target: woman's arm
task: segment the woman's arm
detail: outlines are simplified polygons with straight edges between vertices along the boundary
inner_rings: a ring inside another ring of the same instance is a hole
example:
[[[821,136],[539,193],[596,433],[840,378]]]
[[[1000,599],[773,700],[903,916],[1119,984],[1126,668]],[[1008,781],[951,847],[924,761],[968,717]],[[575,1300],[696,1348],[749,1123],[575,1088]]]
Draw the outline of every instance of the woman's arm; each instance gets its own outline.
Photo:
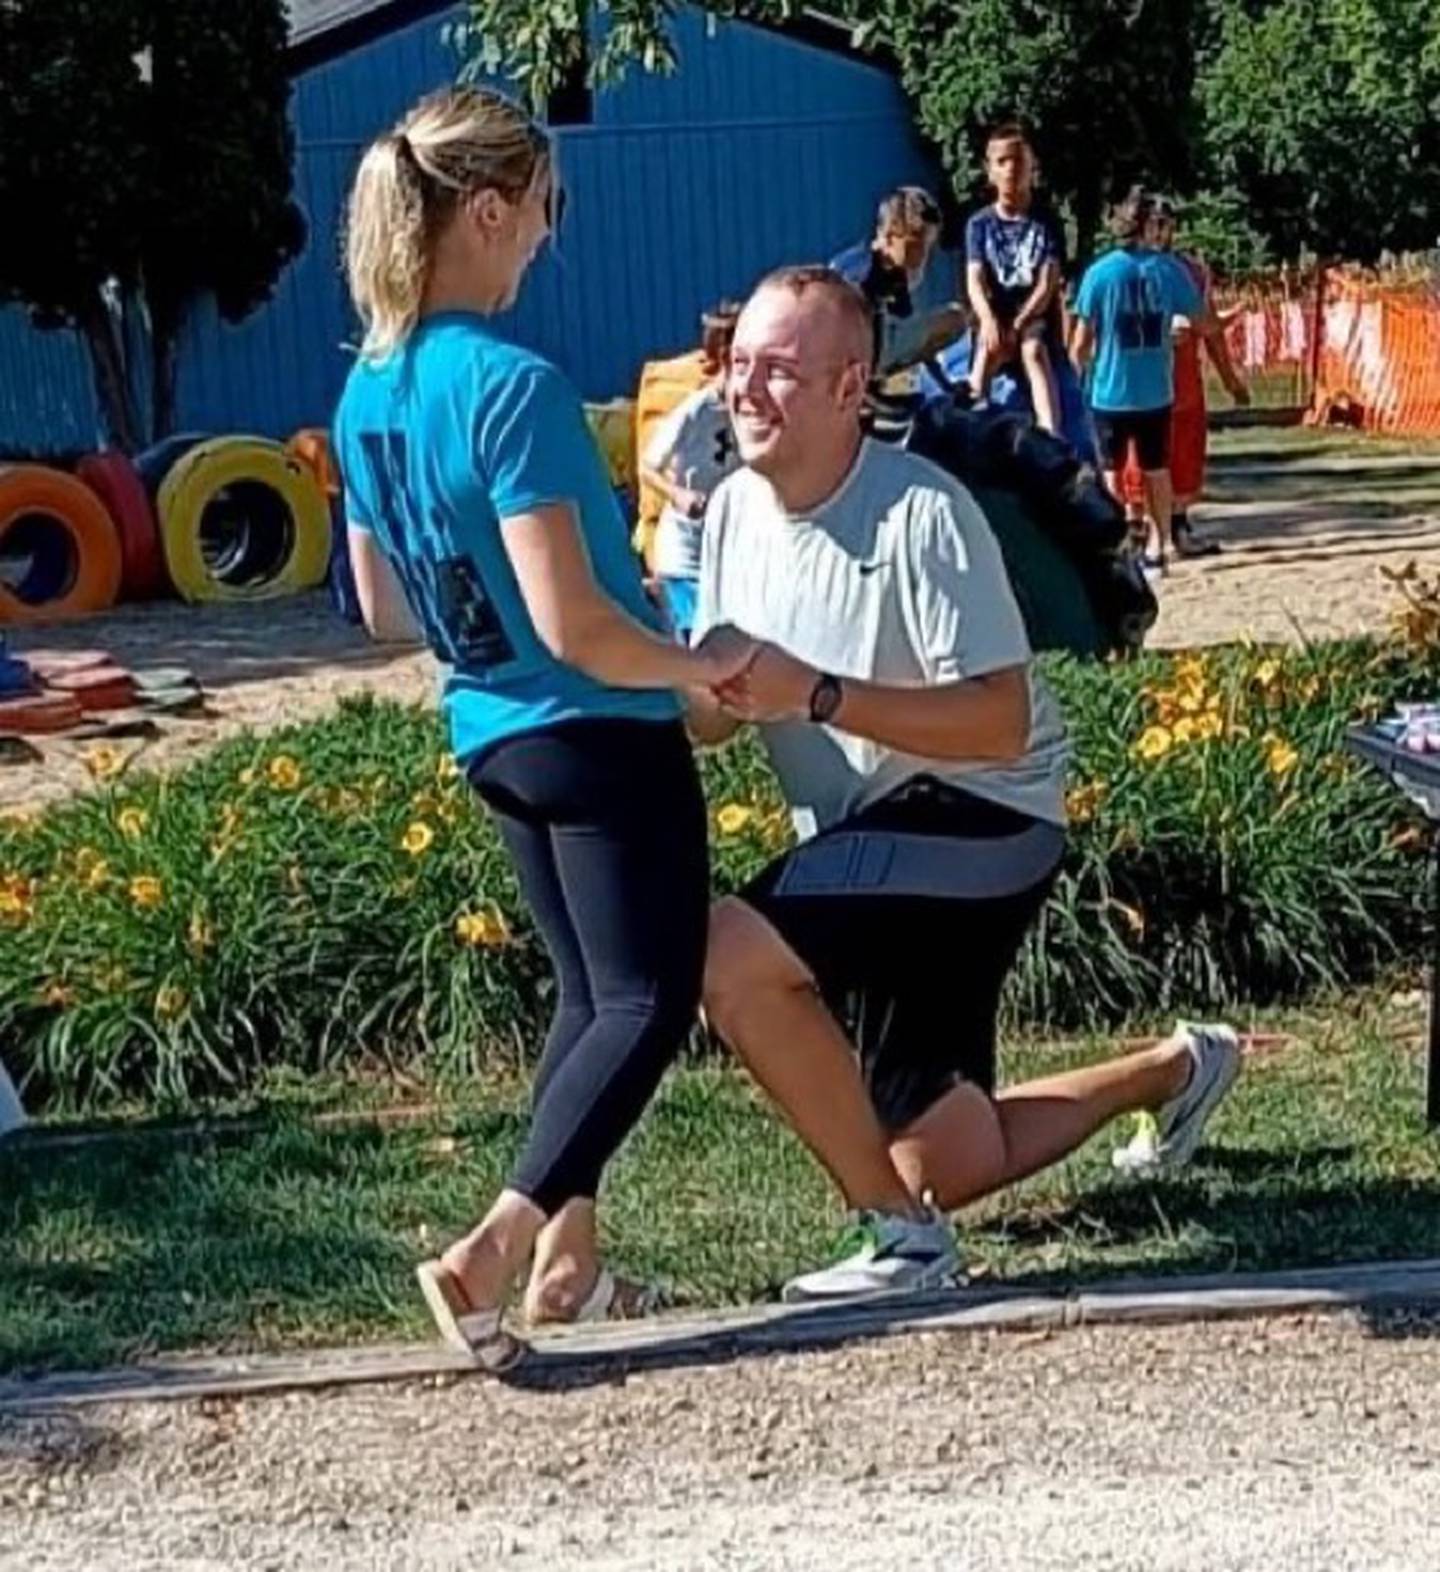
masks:
[[[742,672],[753,654],[753,642],[733,628],[715,628],[695,650],[685,649],[633,619],[606,594],[596,580],[572,510],[567,504],[550,504],[501,520],[501,534],[535,630],[551,655],[603,683],[625,688],[658,688],[714,685]]]
[[[347,532],[349,549],[358,600],[366,628],[375,641],[387,643],[422,643],[425,637],[414,618],[397,575],[368,530],[350,524]]]

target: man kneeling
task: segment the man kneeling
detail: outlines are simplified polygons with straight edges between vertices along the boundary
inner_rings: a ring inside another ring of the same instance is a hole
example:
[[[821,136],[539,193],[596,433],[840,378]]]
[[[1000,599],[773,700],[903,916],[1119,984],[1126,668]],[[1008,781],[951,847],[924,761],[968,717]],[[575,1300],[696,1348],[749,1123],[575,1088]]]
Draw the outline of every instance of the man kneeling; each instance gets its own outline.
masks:
[[[1238,1045],[1228,1028],[1188,1027],[1137,1055],[996,1093],[996,1016],[1003,983],[1048,894],[1063,852],[1065,742],[1055,702],[1031,669],[1031,652],[997,541],[964,487],[925,459],[862,437],[860,412],[871,360],[871,324],[863,297],[829,269],[779,271],[763,282],[739,317],[727,391],[743,467],[715,491],[707,516],[695,637],[728,621],[766,644],[747,672],[715,695],[694,695],[691,722],[701,741],[720,742],[745,720],[759,724],[803,842],[713,912],[705,994],[708,1017],[832,1175],[863,1227],[859,1251],[785,1286],[787,1299],[817,1298],[942,1284],[959,1270],[953,1235],[942,1215],[1056,1161],[1121,1112],[1157,1109],[1161,1159],[1184,1160],[1239,1067]]]

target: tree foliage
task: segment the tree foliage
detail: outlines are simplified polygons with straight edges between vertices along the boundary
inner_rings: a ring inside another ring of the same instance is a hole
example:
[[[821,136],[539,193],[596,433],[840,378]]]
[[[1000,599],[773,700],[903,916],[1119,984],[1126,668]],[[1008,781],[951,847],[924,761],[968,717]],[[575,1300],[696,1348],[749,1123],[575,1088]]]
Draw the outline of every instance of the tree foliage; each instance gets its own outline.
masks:
[[[940,150],[962,200],[976,191],[982,130],[999,119],[1018,116],[1033,128],[1050,192],[1072,215],[1083,251],[1094,238],[1104,205],[1137,180],[1198,197],[1193,209],[1208,241],[1237,267],[1304,248],[1359,257],[1435,242],[1440,184],[1440,7],[1431,0],[853,0],[844,10],[857,48],[893,61],[921,128]],[[599,41],[589,72],[597,84],[613,80],[633,62],[653,71],[673,68],[675,0],[469,0],[467,32],[472,58],[489,72],[509,74],[538,105],[583,63],[588,13],[593,3]],[[717,0],[708,11],[772,24],[798,9],[782,0]]]
[[[304,222],[291,197],[293,145],[287,118],[286,25],[283,0],[2,0],[0,24],[0,209],[11,216],[0,252],[0,299],[25,303],[40,326],[72,325],[86,337],[103,411],[114,438],[129,448],[169,430],[174,407],[174,348],[189,312],[210,293],[228,318],[237,321],[268,296],[282,268],[304,243]],[[149,378],[141,378],[131,359],[135,336],[121,331],[124,303],[148,324]],[[137,386],[149,381],[151,409],[138,409]]]
[[[1253,220],[1280,255],[1291,255],[1303,247],[1333,256],[1370,261],[1383,252],[1434,246],[1440,227],[1440,8],[1431,0],[1267,0],[1259,5],[1230,0],[1220,19],[1218,40],[1199,81],[1203,149],[1210,181],[1243,196]]]

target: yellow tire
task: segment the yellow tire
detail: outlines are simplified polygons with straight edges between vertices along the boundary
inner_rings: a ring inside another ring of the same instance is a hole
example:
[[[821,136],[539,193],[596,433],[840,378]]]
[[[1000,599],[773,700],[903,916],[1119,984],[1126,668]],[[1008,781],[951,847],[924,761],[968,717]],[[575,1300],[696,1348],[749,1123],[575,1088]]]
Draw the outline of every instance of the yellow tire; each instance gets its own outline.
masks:
[[[262,438],[233,436],[210,439],[195,446],[171,468],[159,490],[157,505],[161,542],[172,582],[183,599],[192,602],[244,602],[277,598],[313,588],[324,582],[332,552],[330,504],[312,468],[274,442]]]

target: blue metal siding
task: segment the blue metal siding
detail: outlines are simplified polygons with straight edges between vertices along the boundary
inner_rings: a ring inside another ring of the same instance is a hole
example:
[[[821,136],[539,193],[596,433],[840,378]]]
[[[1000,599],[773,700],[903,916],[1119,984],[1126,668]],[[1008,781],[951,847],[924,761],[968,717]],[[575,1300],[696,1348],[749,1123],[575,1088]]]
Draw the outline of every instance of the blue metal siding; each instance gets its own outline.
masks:
[[[518,307],[499,325],[564,367],[589,398],[632,392],[642,361],[692,345],[699,312],[722,296],[741,296],[765,270],[786,262],[823,260],[868,231],[877,197],[897,182],[940,178],[914,137],[907,107],[894,80],[873,67],[754,28],[686,14],[680,20],[681,72],[667,79],[633,75],[596,99],[596,125],[560,129],[558,158],[570,199],[564,230],[527,278]],[[286,435],[302,425],[327,423],[350,361],[342,346],[356,334],[340,271],[340,220],[344,197],[364,145],[421,94],[453,78],[456,58],[441,39],[444,12],[306,72],[297,82],[293,107],[299,147],[295,189],[311,226],[307,250],[284,275],[271,302],[238,327],[221,322],[212,307],[199,312],[181,349],[179,416],[184,428]],[[37,335],[0,312],[0,444],[85,445],[96,425],[86,361],[61,335]]]

